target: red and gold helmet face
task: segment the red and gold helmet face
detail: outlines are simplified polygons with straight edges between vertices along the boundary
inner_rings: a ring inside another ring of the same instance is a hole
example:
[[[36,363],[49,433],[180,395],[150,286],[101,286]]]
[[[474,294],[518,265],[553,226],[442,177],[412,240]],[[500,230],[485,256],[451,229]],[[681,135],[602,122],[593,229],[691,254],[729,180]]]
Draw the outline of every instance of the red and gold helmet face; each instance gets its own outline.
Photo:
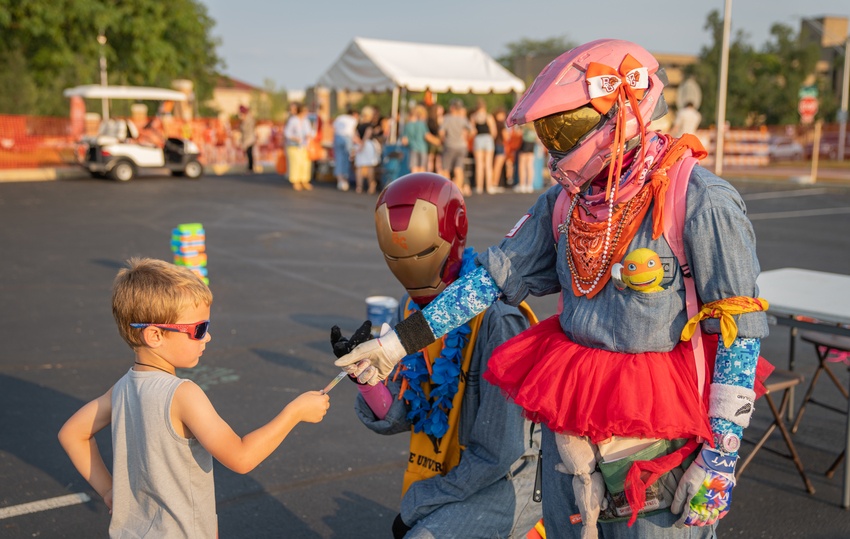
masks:
[[[413,173],[402,177],[390,183],[378,198],[375,218],[378,243],[385,257],[388,267],[418,305],[424,306],[458,277],[468,226],[463,198],[459,190],[453,183],[439,175],[428,173]]]

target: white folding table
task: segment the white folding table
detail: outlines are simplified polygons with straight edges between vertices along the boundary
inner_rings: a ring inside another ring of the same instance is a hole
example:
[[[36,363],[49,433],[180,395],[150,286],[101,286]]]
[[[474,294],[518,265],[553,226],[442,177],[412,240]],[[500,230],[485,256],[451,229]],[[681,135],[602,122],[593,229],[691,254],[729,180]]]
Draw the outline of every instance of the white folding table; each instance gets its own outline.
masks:
[[[783,268],[762,272],[758,278],[759,296],[767,300],[769,304],[768,314],[779,325],[789,326],[791,330],[791,339],[789,353],[789,369],[794,370],[796,333],[800,329],[840,335],[850,337],[850,275],[832,273],[794,268]],[[842,506],[846,509],[850,509],[850,460],[850,419],[850,401],[849,399],[847,421]]]

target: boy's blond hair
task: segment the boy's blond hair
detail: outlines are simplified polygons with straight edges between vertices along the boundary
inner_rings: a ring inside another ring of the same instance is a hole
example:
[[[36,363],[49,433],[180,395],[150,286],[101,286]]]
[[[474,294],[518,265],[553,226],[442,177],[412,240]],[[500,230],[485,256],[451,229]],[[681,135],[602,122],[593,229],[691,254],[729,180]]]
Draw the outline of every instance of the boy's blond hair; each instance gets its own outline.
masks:
[[[143,328],[130,328],[130,323],[152,323],[165,324],[176,323],[181,312],[192,306],[211,305],[213,298],[211,291],[205,283],[189,269],[156,259],[134,257],[127,260],[127,267],[120,270],[114,280],[112,299],[112,309],[119,333],[132,349],[145,346],[141,336]]]

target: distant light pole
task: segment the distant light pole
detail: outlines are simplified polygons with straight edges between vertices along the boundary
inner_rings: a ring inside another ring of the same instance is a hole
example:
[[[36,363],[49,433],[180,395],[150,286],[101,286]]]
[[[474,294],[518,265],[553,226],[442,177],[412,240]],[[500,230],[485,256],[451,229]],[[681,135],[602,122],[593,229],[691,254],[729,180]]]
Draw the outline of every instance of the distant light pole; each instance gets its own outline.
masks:
[[[725,129],[726,105],[729,53],[729,37],[731,25],[731,6],[732,0],[725,0],[725,9],[723,30],[720,71],[718,93],[717,118],[717,128],[715,144],[715,175],[722,176]]]
[[[100,46],[100,57],[99,61],[100,69],[101,86],[108,87],[107,72],[107,64],[104,51],[104,47],[107,41],[107,39],[102,30],[98,35],[97,40]],[[102,108],[103,120],[109,119],[109,115],[108,98],[104,97],[102,99]]]
[[[838,157],[839,161],[843,161],[845,156],[846,132],[848,117],[848,92],[850,92],[850,35],[848,35],[845,41],[843,74],[841,106],[838,119],[839,123],[839,140]]]

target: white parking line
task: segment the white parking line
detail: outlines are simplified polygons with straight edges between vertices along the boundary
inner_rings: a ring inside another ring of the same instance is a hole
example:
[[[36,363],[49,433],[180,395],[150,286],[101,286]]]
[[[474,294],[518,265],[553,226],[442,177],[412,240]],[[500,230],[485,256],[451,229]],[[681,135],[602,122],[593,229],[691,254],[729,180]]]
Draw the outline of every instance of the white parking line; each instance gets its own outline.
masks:
[[[28,514],[79,504],[90,502],[90,497],[84,493],[78,493],[18,505],[2,508],[0,508],[0,520],[17,516]]]
[[[819,216],[850,213],[850,207],[840,207],[838,208],[830,208],[806,210],[801,210],[778,212],[769,212],[752,214],[748,214],[749,219],[752,221],[758,220],[777,219]]]
[[[800,189],[788,191],[775,191],[759,193],[753,193],[742,195],[742,197],[745,201],[754,200],[759,200],[779,198],[784,198],[806,196],[822,195],[829,192],[829,190],[825,188],[811,188],[807,189]]]

